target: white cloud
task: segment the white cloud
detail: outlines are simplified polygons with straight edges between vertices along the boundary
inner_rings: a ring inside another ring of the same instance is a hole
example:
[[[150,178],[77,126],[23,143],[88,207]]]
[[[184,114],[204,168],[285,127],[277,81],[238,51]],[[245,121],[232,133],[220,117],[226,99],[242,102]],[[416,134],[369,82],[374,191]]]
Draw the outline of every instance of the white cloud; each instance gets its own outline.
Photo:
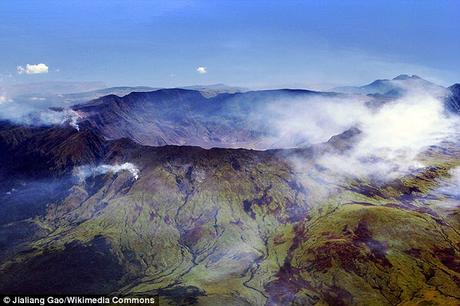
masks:
[[[331,151],[317,157],[316,162],[321,166],[328,169],[339,177],[366,177],[370,176],[382,179],[391,179],[425,166],[418,156],[430,146],[457,139],[460,132],[460,117],[447,113],[437,90],[424,90],[418,88],[408,91],[405,96],[377,107],[368,106],[369,97],[355,96],[337,97],[283,98],[264,104],[265,109],[256,108],[252,115],[251,123],[269,122],[268,135],[258,146],[264,148],[281,148],[302,146],[325,142],[333,136],[356,126],[362,133],[349,142],[353,145],[350,149],[335,153]]]
[[[44,101],[47,99],[43,97],[34,97],[36,96],[28,98],[33,101]]]
[[[197,68],[196,71],[201,74],[206,74],[207,72],[207,67],[206,67],[201,66]]]
[[[335,171],[354,176],[365,176],[369,175],[383,179],[392,179],[396,177],[426,166],[416,157],[427,148],[456,138],[458,133],[459,118],[445,113],[442,100],[425,93],[413,92],[393,102],[386,104],[376,111],[371,111],[355,118],[357,125],[362,131],[361,139],[351,150],[342,154],[327,154],[320,158],[319,163],[326,167]]]
[[[48,73],[48,66],[42,63],[38,63],[40,64],[27,64],[25,68],[22,66],[17,66],[17,70],[18,74],[24,74],[22,73],[31,74],[39,74]]]
[[[26,104],[24,108],[22,103],[0,103],[0,119],[6,119],[21,124],[35,126],[64,125],[68,125],[74,128],[78,131],[80,130],[78,123],[84,116],[84,114],[70,109],[64,109],[60,110],[48,109],[43,111],[38,108],[34,108]],[[2,114],[7,112],[8,116]],[[32,103],[40,103],[35,101]]]
[[[352,97],[354,98],[343,98],[310,97],[306,98],[283,98],[264,105],[264,110],[258,108],[250,121],[257,122],[270,120],[271,136],[264,141],[269,148],[295,147],[301,144],[312,144],[324,142],[328,140],[333,136],[339,134],[357,124],[358,119],[368,114],[369,110],[365,105],[364,98]]]
[[[0,105],[2,105],[3,107],[6,105],[12,104],[10,103],[13,102],[13,99],[8,96],[7,93],[1,93],[0,96]],[[0,107],[0,111],[4,111],[1,109]],[[1,115],[0,118],[2,117]]]

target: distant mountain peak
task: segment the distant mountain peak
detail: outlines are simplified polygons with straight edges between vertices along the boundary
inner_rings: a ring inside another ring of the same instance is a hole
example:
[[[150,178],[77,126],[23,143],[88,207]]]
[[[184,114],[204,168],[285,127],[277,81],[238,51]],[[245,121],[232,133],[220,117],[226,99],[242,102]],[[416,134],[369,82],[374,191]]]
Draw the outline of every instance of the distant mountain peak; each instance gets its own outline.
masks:
[[[460,92],[460,83],[456,83],[452,85],[448,88],[452,91],[455,91]]]
[[[415,86],[429,88],[439,90],[442,86],[437,85],[418,76],[418,75],[401,74],[391,79],[379,79],[372,82],[366,85],[360,86],[351,86],[337,87],[332,89],[332,91],[347,93],[362,94],[377,94],[386,95],[387,93],[391,96],[399,96],[401,92],[405,91],[405,87],[410,86]]]
[[[448,109],[456,113],[460,113],[460,83],[457,83],[452,85],[447,89],[451,92],[450,93],[446,98],[445,102],[447,106]]]
[[[395,80],[401,80],[418,79],[422,79],[422,78],[416,75],[401,74],[392,79]]]

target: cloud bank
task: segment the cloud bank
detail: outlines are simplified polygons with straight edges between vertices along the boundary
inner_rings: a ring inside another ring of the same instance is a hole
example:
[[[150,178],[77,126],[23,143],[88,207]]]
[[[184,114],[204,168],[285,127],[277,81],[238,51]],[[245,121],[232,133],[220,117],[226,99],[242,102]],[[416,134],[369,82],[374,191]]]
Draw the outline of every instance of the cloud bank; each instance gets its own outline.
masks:
[[[342,98],[318,97],[294,100],[275,101],[267,106],[265,112],[258,116],[270,121],[272,138],[267,139],[267,143],[273,143],[277,147],[281,147],[316,144],[328,141],[332,136],[340,134],[351,128],[358,128],[361,132],[358,139],[355,139],[352,148],[338,152],[327,152],[316,159],[317,164],[342,177],[370,177],[384,180],[391,179],[425,166],[418,158],[419,154],[431,146],[438,145],[444,141],[457,141],[460,130],[460,118],[456,115],[448,113],[445,108],[443,100],[439,96],[439,92],[434,92],[418,89],[413,89],[406,92],[402,97],[373,106],[369,102],[370,97],[362,96],[346,96]]]
[[[320,158],[319,163],[324,166],[337,172],[354,176],[371,176],[391,179],[411,171],[425,166],[416,157],[430,146],[438,145],[442,142],[454,139],[458,133],[459,118],[455,116],[446,114],[442,102],[432,96],[412,94],[385,105],[380,109],[374,112],[369,112],[362,117],[357,119],[357,126],[363,132],[360,140],[350,151],[339,154],[327,154]]]
[[[366,116],[370,112],[365,103],[366,99],[360,96],[350,97],[315,97],[277,99],[267,104],[264,109],[256,109],[251,116],[251,121],[255,122],[268,121],[268,131],[272,136],[265,139],[264,141],[269,147],[278,148],[296,147],[299,146],[319,143],[328,141],[333,136],[339,134],[356,125],[362,117]]]
[[[56,108],[54,109],[48,108],[48,103],[40,99],[28,99],[31,101],[16,101],[15,99],[11,99],[5,96],[0,96],[0,120],[8,120],[15,123],[37,126],[48,125],[64,125],[68,124],[77,130],[79,130],[78,122],[82,119],[82,115],[80,113],[69,108]]]

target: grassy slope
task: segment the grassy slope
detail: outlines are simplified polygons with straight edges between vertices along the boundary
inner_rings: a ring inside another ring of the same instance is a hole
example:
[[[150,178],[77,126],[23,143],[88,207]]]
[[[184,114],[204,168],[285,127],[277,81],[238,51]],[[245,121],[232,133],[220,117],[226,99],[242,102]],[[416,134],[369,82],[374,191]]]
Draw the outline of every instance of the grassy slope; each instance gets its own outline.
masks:
[[[1,267],[8,272],[13,261],[26,263],[46,250],[56,252],[64,251],[73,240],[90,244],[99,236],[107,238],[117,259],[126,271],[114,290],[121,293],[149,294],[159,292],[164,302],[211,305],[217,302],[223,305],[284,305],[288,304],[347,305],[413,305],[430,302],[440,305],[457,305],[460,298],[460,225],[455,210],[443,208],[444,199],[433,193],[437,179],[448,176],[448,170],[460,163],[457,152],[446,154],[431,152],[422,158],[434,167],[415,176],[409,176],[383,186],[368,182],[349,181],[330,195],[322,182],[329,179],[329,174],[316,172],[309,162],[307,176],[296,176],[291,164],[267,153],[225,150],[173,149],[169,152],[147,150],[130,152],[129,158],[141,167],[141,177],[136,182],[126,173],[95,178],[74,187],[63,203],[50,204],[47,216],[31,220],[50,233],[29,243],[35,250],[18,255]]]

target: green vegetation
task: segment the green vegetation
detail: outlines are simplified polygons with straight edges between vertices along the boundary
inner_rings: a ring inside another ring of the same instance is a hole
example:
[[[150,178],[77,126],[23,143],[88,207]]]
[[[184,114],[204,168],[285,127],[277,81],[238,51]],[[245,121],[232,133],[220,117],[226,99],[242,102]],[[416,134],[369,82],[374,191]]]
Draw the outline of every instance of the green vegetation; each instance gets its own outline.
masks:
[[[108,273],[103,269],[99,274],[111,279],[87,279],[89,286],[95,282],[107,284],[102,290],[124,294],[160,294],[163,304],[241,305],[458,305],[460,298],[460,219],[456,209],[443,207],[443,196],[435,193],[440,180],[448,178],[450,169],[460,164],[455,155],[436,155],[432,152],[423,157],[429,165],[423,172],[380,184],[349,179],[330,189],[323,181],[333,182],[332,173],[314,171],[312,159],[304,162],[309,171],[300,176],[289,161],[276,154],[255,151],[183,149],[165,147],[130,152],[142,173],[137,181],[125,172],[94,177],[73,186],[70,193],[61,201],[49,203],[46,214],[29,220],[47,233],[23,242],[21,247],[6,257],[1,266],[3,274],[0,278],[2,291],[19,289],[13,285],[40,262],[58,258],[56,254],[71,254],[75,248],[84,254],[106,254],[112,270],[114,266],[123,273]],[[23,289],[41,287],[27,279],[21,283]],[[87,255],[88,266],[83,265],[78,268],[84,270],[99,257]],[[110,248],[106,250],[104,240]]]

